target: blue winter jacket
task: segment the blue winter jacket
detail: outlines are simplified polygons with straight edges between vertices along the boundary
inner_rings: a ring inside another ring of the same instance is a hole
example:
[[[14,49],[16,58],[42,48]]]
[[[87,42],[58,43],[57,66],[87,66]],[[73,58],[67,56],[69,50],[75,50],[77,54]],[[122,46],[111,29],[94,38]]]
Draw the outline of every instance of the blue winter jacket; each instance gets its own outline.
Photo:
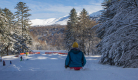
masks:
[[[68,53],[65,63],[66,66],[73,67],[84,67],[85,63],[86,65],[86,60],[84,56],[83,52],[76,48],[72,48],[74,49],[71,49]]]

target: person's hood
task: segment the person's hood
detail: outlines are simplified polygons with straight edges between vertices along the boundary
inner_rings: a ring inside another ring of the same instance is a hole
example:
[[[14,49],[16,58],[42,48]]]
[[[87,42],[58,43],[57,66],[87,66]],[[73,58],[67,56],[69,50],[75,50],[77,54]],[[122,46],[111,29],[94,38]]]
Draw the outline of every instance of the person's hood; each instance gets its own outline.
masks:
[[[70,50],[72,51],[71,52],[75,53],[73,54],[79,54],[77,53],[81,52],[78,48],[74,48]]]

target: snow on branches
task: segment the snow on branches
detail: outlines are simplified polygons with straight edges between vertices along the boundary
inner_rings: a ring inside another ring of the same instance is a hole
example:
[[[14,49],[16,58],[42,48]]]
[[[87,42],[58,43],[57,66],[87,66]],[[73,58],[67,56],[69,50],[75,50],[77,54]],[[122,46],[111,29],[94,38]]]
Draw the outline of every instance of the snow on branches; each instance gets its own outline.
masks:
[[[103,14],[106,15],[102,17],[100,21],[100,25],[97,26],[97,30],[96,32],[98,37],[102,39],[100,43],[97,45],[98,51],[99,54],[103,54],[102,55],[100,62],[104,64],[117,65],[117,66],[130,67],[134,67],[132,68],[138,67],[138,44],[137,46],[138,42],[138,9],[136,5],[135,0],[118,0],[120,1],[115,0],[111,0],[110,4],[112,4],[102,13],[106,13],[106,11],[110,12],[107,14]],[[115,15],[110,15],[113,14]],[[105,20],[107,21],[102,21]]]

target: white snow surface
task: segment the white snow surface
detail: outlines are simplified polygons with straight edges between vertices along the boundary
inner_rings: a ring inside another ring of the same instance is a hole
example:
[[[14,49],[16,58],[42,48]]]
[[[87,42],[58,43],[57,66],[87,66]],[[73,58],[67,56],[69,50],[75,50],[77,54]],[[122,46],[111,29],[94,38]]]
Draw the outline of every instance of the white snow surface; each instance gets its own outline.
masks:
[[[98,63],[99,60],[101,56],[100,55],[92,56],[85,56],[87,61],[86,65],[85,66],[82,70],[78,71],[67,69],[64,68],[65,60],[67,55],[55,54],[45,54],[45,52],[50,52],[52,51],[38,50],[40,51],[35,50],[36,52],[40,52],[40,54],[29,54],[26,58],[26,55],[23,55],[23,61],[20,61],[20,57],[14,57],[14,55],[6,56],[5,56],[1,59],[5,60],[6,64],[6,66],[3,66],[1,61],[0,63],[0,80],[138,80],[138,68],[125,68],[113,66],[107,65],[103,65]],[[57,51],[60,52],[67,52],[65,51]],[[10,59],[12,62],[12,64],[10,64]],[[58,52],[56,51],[55,51],[53,52]]]
[[[69,18],[69,16],[65,16],[60,18],[56,18],[42,19],[35,19],[31,20],[31,26],[38,26],[39,24],[39,26],[52,25],[67,25],[67,22]]]

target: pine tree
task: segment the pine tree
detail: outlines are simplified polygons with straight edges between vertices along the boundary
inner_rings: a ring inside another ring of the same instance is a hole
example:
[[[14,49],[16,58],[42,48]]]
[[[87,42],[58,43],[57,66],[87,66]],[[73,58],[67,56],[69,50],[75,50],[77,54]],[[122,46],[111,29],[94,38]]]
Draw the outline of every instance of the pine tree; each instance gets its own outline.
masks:
[[[108,64],[113,65],[127,67],[131,67],[135,68],[138,67],[138,60],[137,55],[138,49],[137,43],[138,45],[138,30],[137,26],[138,22],[138,9],[136,4],[136,0],[112,0],[111,2],[111,6],[106,10],[112,11],[115,15],[110,17],[112,19],[106,19],[106,21],[105,21],[99,25],[97,25],[97,31],[96,31],[101,39],[101,41],[97,46],[99,55],[100,54],[102,54],[100,62],[104,64]]]
[[[84,8],[80,14],[79,21],[79,33],[80,39],[79,37],[80,42],[79,40],[80,47],[84,53],[85,54],[86,54],[85,49],[86,48],[85,44],[86,42],[85,41],[87,35],[89,35],[85,33],[87,33],[87,29],[90,25],[89,26],[90,20],[90,19],[86,10]]]
[[[11,35],[9,27],[9,20],[5,17],[8,15],[4,13],[2,9],[0,9],[0,38],[1,46],[0,44],[1,48],[0,50],[1,52],[1,57],[3,54],[7,54],[8,56],[8,48],[9,48],[11,44],[10,35]]]
[[[106,20],[107,21],[113,18],[116,14],[116,9],[114,9],[112,10],[108,8],[111,6],[112,6],[113,2],[112,0],[104,0],[104,3],[103,1],[102,5],[104,8],[104,10],[103,10],[101,18],[100,17],[99,21],[101,24],[105,22],[106,24]],[[107,28],[111,27],[109,26],[113,24],[109,24],[108,27],[105,28],[105,26],[99,33],[97,30],[97,37],[101,39],[104,37],[105,32],[106,28]]]
[[[7,38],[7,42],[6,40],[7,45],[5,45],[5,50],[8,56],[9,47],[10,49],[11,46],[13,41],[12,40],[12,31],[13,33],[12,28],[13,24],[14,20],[13,22],[14,18],[14,15],[13,14],[9,9],[5,8],[3,9],[2,10],[2,11],[6,19],[7,24],[4,26],[6,27],[5,30],[6,28],[8,32],[6,33],[8,34],[5,34]]]
[[[114,11],[110,11],[108,8],[113,4],[111,4],[111,0],[104,0],[104,3],[103,1],[102,5],[104,9],[102,12],[102,15],[100,19],[99,18],[99,22],[105,22],[107,20],[112,18],[112,17],[116,14],[112,12]]]
[[[8,20],[10,30],[11,28],[12,23],[13,25],[14,15],[13,14],[9,9],[5,8],[2,10],[5,15],[5,16]]]
[[[77,34],[76,36],[77,32],[76,33],[77,29],[77,24],[78,20],[76,10],[74,8],[70,11],[70,15],[67,25],[66,34],[65,41],[66,39],[66,43],[68,50],[70,50],[73,43],[74,41],[75,43],[77,36],[76,38]]]
[[[28,49],[27,44],[31,44],[31,38],[29,34],[29,26],[30,28],[29,20],[29,16],[31,16],[31,14],[27,13],[31,10],[27,7],[26,3],[22,2],[19,2],[15,8],[16,9],[18,10],[15,12],[16,18],[18,19],[18,23],[22,26],[18,27],[21,29],[21,41],[18,41],[20,42],[15,44],[19,44],[18,45],[17,49],[21,48],[23,50],[19,52],[24,52],[28,51]]]

